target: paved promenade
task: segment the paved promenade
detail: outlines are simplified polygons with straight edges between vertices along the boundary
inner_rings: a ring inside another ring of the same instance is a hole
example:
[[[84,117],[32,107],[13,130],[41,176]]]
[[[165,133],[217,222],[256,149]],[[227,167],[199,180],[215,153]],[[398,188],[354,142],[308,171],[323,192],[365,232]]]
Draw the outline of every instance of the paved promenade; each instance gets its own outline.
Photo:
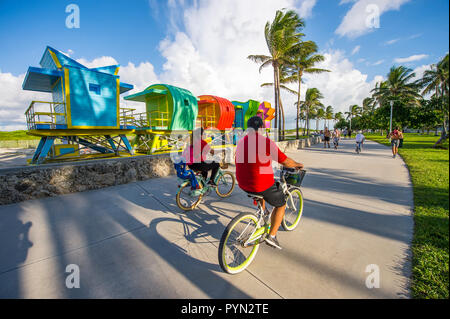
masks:
[[[319,144],[310,148],[287,153],[293,158],[304,163],[307,171],[303,186],[305,200],[304,215],[299,227],[293,232],[280,231],[278,238],[284,250],[275,250],[263,244],[251,266],[244,272],[234,276],[223,273],[218,265],[217,252],[219,239],[230,219],[240,212],[255,210],[250,199],[237,187],[231,197],[223,200],[211,193],[194,212],[182,212],[175,204],[176,177],[154,179],[92,191],[30,201],[0,207],[0,298],[409,298],[410,252],[413,230],[413,193],[407,169],[401,158],[392,159],[390,149],[369,141],[360,155],[354,153],[354,141],[345,140],[340,150],[325,149]],[[80,267],[80,288],[67,289],[68,264]],[[366,288],[366,279],[375,268],[379,270],[379,288]]]

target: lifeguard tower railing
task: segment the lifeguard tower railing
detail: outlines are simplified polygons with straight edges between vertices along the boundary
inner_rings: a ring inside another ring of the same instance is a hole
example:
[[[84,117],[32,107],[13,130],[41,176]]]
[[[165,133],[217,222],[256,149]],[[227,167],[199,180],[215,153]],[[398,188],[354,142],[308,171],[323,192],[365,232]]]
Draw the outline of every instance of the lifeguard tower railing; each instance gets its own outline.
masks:
[[[132,114],[133,122],[137,129],[152,130],[168,130],[169,126],[171,120],[169,112],[154,110],[155,111]]]
[[[54,102],[36,101],[32,101],[29,106],[25,112],[28,130],[47,129],[67,129],[67,121],[65,107],[65,102]]]
[[[64,102],[32,101],[25,112],[28,130],[51,129],[67,129],[67,116]],[[134,114],[135,109],[129,108],[119,108],[120,118],[120,129],[134,129],[143,125],[146,120],[141,114]]]

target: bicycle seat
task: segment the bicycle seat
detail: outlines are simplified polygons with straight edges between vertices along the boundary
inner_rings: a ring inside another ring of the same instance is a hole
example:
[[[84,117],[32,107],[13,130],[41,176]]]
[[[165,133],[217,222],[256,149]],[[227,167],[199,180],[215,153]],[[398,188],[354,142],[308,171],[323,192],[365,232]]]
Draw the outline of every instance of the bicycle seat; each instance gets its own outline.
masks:
[[[259,200],[263,199],[263,196],[258,195],[254,194],[247,194],[248,197],[253,199],[254,200],[258,201]]]

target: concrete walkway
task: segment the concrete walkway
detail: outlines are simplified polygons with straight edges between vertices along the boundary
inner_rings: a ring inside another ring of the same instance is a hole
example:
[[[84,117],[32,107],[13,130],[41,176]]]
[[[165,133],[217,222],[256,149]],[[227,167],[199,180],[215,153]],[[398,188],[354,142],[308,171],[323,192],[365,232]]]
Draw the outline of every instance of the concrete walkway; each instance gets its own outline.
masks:
[[[406,166],[400,158],[392,159],[388,148],[369,141],[361,154],[354,153],[354,141],[343,141],[342,148],[336,151],[319,145],[287,154],[304,163],[308,172],[304,180],[303,191],[305,199],[304,216],[298,228],[293,232],[279,231],[279,241],[285,249],[278,251],[263,244],[249,270],[234,276],[223,273],[218,264],[217,249],[220,236],[231,218],[243,211],[254,211],[252,203],[238,187],[230,198],[222,200],[214,194],[208,196],[196,211],[186,213],[179,210],[174,200],[177,187],[176,177],[156,179],[92,191],[24,202],[0,207],[0,298],[402,298],[409,297],[410,252],[413,230],[412,210],[413,206],[412,188]],[[80,272],[80,288],[66,289],[67,265],[76,264]],[[366,280],[373,270],[369,265],[378,265],[380,288],[367,289]]]

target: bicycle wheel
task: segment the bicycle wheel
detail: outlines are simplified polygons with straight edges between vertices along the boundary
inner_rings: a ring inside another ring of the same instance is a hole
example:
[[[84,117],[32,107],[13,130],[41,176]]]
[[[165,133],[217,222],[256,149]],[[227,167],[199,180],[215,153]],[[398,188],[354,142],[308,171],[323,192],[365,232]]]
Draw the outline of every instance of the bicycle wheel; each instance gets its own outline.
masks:
[[[224,198],[230,196],[234,189],[236,181],[235,180],[235,175],[230,172],[223,172],[221,176],[219,178],[217,182],[216,192],[218,196]]]
[[[202,194],[196,195],[198,196],[193,196],[190,182],[187,182],[182,185],[181,186],[176,195],[176,201],[179,208],[186,211],[193,210],[200,202],[203,196]]]
[[[246,213],[241,213],[230,222],[226,228],[221,238],[218,253],[219,263],[224,272],[231,274],[237,274],[247,268],[253,260],[259,247],[259,239],[247,245],[244,244],[257,229],[258,219],[254,214]]]
[[[285,214],[282,223],[283,228],[287,231],[291,231],[295,229],[298,225],[302,216],[303,210],[303,194],[299,188],[291,188],[289,191],[290,195],[292,195],[287,198],[287,202]]]

